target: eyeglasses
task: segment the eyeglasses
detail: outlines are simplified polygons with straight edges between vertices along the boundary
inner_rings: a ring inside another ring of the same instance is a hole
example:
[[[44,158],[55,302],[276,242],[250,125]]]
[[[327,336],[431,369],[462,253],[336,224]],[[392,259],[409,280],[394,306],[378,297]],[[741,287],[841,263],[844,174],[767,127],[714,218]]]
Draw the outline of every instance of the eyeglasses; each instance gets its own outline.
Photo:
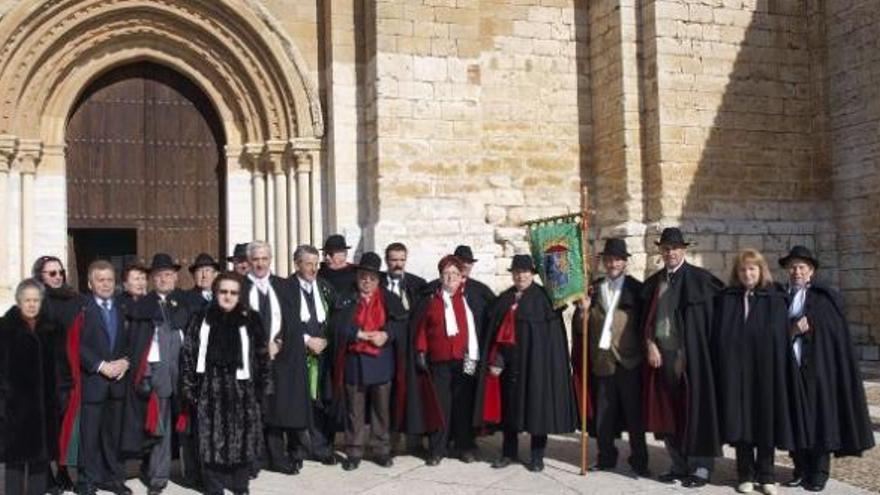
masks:
[[[56,270],[42,271],[41,273],[44,275],[49,276],[47,277],[65,276],[66,272],[63,268],[62,270]]]
[[[240,293],[240,291],[232,290],[221,289],[217,291],[219,295],[223,295],[238,296]]]

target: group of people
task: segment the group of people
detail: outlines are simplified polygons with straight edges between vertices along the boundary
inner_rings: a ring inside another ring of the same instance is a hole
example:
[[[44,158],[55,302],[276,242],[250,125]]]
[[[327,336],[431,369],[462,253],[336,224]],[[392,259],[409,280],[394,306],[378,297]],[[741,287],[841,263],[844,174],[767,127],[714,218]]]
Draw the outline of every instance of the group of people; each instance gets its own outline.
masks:
[[[820,492],[829,476],[829,455],[857,455],[874,445],[864,391],[838,294],[812,279],[819,263],[805,247],[796,246],[780,261],[791,277],[786,285],[774,283],[766,261],[758,251],[744,250],[737,258],[728,288],[708,272],[684,261],[688,244],[678,228],[664,230],[658,243],[665,267],[642,283],[626,273],[629,254],[623,239],[608,239],[600,255],[606,276],[595,281],[574,314],[570,349],[562,314],[536,279],[535,259],[528,255],[514,255],[510,268],[512,286],[498,295],[470,275],[476,260],[467,245],[438,260],[436,280],[428,281],[406,271],[408,252],[404,243],[390,243],[383,256],[368,251],[351,265],[344,236],[331,235],[321,249],[305,244],[294,250],[294,274],[272,274],[272,247],[261,240],[235,246],[230,270],[207,254],[200,254],[189,268],[195,285],[187,291],[177,287],[180,267],[168,253],[154,254],[150,266],[128,265],[118,277],[112,264],[98,259],[88,267],[89,294],[79,294],[67,285],[62,260],[46,255],[35,262],[32,277],[17,285],[14,305],[0,321],[0,460],[6,464],[6,494],[59,493],[69,488],[86,495],[102,490],[129,495],[123,462],[140,458],[140,478],[151,495],[161,493],[168,483],[173,456],[178,455],[185,480],[207,494],[248,493],[249,482],[262,469],[297,475],[306,458],[355,471],[366,456],[381,467],[392,467],[395,452],[403,448],[423,456],[429,467],[452,455],[467,463],[478,460],[477,436],[502,431],[502,450],[490,465],[498,470],[518,462],[518,434],[530,433],[529,471],[543,471],[548,435],[574,432],[584,414],[600,448],[595,470],[616,468],[615,438],[626,430],[632,451],[629,462],[637,476],[650,477],[645,434],[650,431],[664,440],[673,467],[658,480],[695,488],[708,482],[722,443],[736,446],[738,491],[775,493],[774,449],[791,451],[796,476],[786,484]],[[588,320],[588,376],[582,374],[584,317]],[[589,380],[589,397],[580,396],[584,379]]]

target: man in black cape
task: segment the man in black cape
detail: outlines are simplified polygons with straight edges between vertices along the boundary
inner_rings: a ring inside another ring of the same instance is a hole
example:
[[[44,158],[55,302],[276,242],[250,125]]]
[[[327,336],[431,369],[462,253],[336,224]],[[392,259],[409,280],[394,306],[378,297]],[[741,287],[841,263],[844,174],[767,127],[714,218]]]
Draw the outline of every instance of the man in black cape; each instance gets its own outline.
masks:
[[[786,486],[801,486],[807,490],[816,492],[824,490],[830,471],[830,454],[837,456],[857,456],[874,446],[874,439],[858,362],[838,292],[813,280],[818,261],[806,246],[794,246],[789,254],[778,261],[789,273],[789,311],[791,350],[793,412],[796,449],[791,453],[795,466],[794,478]]]
[[[296,324],[300,314],[292,307],[295,296],[290,282],[271,273],[272,255],[271,245],[261,241],[254,241],[248,245],[247,250],[251,270],[246,281],[242,297],[259,316],[268,342],[271,364],[271,375],[275,393],[265,398],[264,419],[269,469],[286,474],[298,474],[302,467],[308,443],[308,431],[312,424],[307,378],[306,353],[302,328]],[[288,454],[288,446],[293,452],[292,459]]]
[[[328,282],[335,290],[340,295],[346,295],[355,291],[356,266],[347,262],[348,252],[351,246],[347,245],[345,237],[339,234],[333,234],[326,239],[322,249],[324,257],[318,273],[318,277]]]
[[[589,333],[589,366],[590,394],[587,413],[592,420],[590,433],[597,437],[599,449],[598,460],[590,470],[613,470],[617,464],[618,452],[613,442],[624,430],[628,431],[631,452],[629,462],[635,473],[643,477],[649,476],[642,398],[642,387],[645,346],[639,322],[643,306],[641,282],[626,273],[629,255],[624,239],[607,239],[601,255],[606,275],[594,281],[591,287],[588,313],[590,318]],[[583,310],[579,307],[572,318],[572,361],[577,397],[581,399],[582,383],[582,336]]]
[[[531,459],[527,466],[530,471],[537,472],[544,470],[543,460],[549,434],[563,434],[575,431],[577,416],[566,333],[559,310],[555,310],[545,289],[534,281],[535,267],[530,255],[515,255],[510,268],[514,285],[502,293],[488,315],[487,339],[483,346],[484,356],[475,404],[475,423],[498,424],[503,431],[502,455],[492,463],[492,468],[504,468],[517,460],[518,432],[528,432],[531,436]]]
[[[664,267],[645,281],[642,296],[646,302],[641,323],[646,341],[648,365],[644,387],[647,429],[663,440],[672,462],[671,470],[658,478],[661,482],[672,483],[679,479],[684,487],[702,487],[709,481],[714,464],[714,457],[721,455],[716,394],[710,348],[710,337],[713,320],[713,299],[724,284],[704,269],[688,264],[685,259],[687,244],[679,228],[665,228],[657,244],[660,248]]]
[[[186,301],[192,313],[202,312],[206,310],[211,302],[213,297],[212,286],[214,280],[221,271],[221,267],[220,263],[214,260],[212,256],[206,253],[200,253],[196,257],[192,264],[188,268],[192,276],[195,285],[189,290],[185,292]]]

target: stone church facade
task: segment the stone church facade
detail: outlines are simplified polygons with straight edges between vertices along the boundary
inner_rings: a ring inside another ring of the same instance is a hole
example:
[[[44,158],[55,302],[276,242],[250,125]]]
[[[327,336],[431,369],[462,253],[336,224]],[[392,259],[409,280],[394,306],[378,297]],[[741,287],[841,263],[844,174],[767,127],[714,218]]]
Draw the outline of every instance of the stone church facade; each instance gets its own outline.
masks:
[[[275,247],[277,272],[289,272],[292,248],[303,242],[319,244],[328,233],[342,232],[358,251],[377,250],[398,239],[410,245],[413,271],[429,277],[437,257],[464,242],[475,248],[478,276],[502,285],[510,256],[527,249],[523,220],[581,210],[581,186],[588,186],[596,237],[625,236],[632,252],[634,273],[641,276],[658,267],[654,242],[662,226],[680,225],[695,242],[692,259],[726,280],[733,255],[743,247],[758,247],[773,261],[795,242],[817,251],[825,277],[842,289],[855,335],[866,359],[876,359],[880,332],[880,66],[880,11],[866,0],[0,0],[0,205],[0,300],[5,301],[38,254],[52,254],[71,261],[89,249],[78,235],[103,228],[130,230],[129,257],[146,258],[156,249],[171,250],[186,264],[197,253],[178,248],[188,235],[205,237],[201,247],[223,255],[237,242],[266,238]],[[158,103],[162,114],[201,97],[210,109],[196,108],[218,165],[196,180],[171,158],[158,160],[172,172],[146,180],[124,166],[102,175],[90,171],[96,160],[120,161],[118,150],[187,146],[157,125],[150,138],[112,138],[120,108],[141,108],[146,123]],[[168,200],[134,201],[119,188],[140,186],[172,189],[181,199],[205,193],[211,203],[161,212]],[[153,64],[175,76],[147,76],[159,96],[128,97],[124,69],[134,64]],[[165,84],[180,89],[183,98],[165,98]]]

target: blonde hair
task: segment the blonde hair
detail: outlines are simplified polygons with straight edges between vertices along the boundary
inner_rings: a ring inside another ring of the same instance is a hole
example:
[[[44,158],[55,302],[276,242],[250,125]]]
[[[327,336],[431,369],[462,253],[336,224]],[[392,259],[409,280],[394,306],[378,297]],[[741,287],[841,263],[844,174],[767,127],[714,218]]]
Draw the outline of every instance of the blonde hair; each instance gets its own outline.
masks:
[[[765,288],[773,284],[773,277],[766,260],[760,252],[755,249],[748,248],[741,251],[736,257],[732,269],[730,279],[730,286],[742,287],[742,283],[739,278],[739,269],[746,264],[752,264],[758,266],[760,273],[759,280],[757,286],[759,288]]]

